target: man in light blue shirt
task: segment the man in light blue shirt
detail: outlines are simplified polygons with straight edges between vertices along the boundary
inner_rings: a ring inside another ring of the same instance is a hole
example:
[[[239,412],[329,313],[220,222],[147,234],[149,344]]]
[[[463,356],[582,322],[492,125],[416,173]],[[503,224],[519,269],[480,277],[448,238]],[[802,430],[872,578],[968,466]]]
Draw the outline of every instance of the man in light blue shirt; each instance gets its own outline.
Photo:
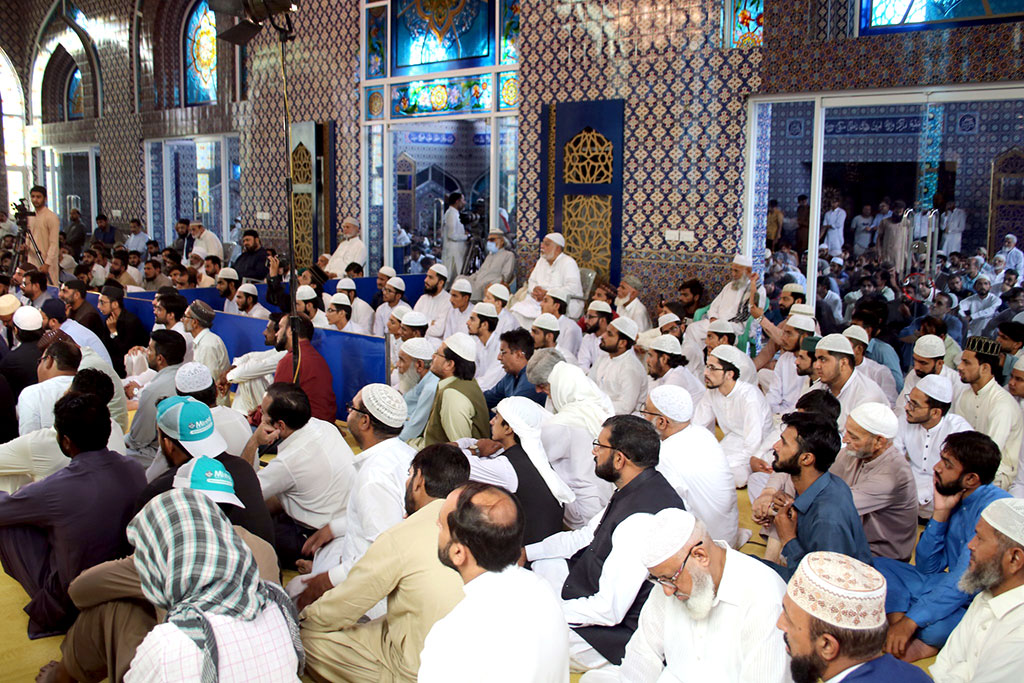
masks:
[[[440,377],[430,372],[430,364],[435,351],[434,345],[424,337],[414,337],[402,343],[399,350],[398,368],[400,377],[408,373],[418,377],[418,382],[404,394],[408,416],[399,438],[405,442],[422,435],[429,417]]]
[[[126,251],[137,251],[140,255],[146,253],[147,249],[146,244],[149,240],[149,236],[142,229],[141,221],[137,219],[131,219],[129,226],[129,234],[125,241],[124,246]]]
[[[88,328],[73,320],[66,317],[66,308],[64,302],[57,299],[48,299],[41,307],[44,328],[53,329],[60,329],[70,336],[79,347],[87,347],[91,349],[110,366],[111,360],[108,351],[98,336]]]

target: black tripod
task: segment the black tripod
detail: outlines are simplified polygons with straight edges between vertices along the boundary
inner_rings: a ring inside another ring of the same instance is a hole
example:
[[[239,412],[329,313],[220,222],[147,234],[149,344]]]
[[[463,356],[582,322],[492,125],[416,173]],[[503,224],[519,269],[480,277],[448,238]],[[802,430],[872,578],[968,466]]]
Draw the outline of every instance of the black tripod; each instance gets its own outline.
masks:
[[[46,262],[31,231],[28,226],[28,218],[36,213],[26,211],[23,199],[21,204],[12,203],[17,223],[19,229],[15,241],[14,251],[10,274],[13,275],[20,266],[22,261],[22,253],[26,251],[31,247],[39,263],[44,265]],[[54,274],[47,274],[52,284],[59,285],[59,277]]]

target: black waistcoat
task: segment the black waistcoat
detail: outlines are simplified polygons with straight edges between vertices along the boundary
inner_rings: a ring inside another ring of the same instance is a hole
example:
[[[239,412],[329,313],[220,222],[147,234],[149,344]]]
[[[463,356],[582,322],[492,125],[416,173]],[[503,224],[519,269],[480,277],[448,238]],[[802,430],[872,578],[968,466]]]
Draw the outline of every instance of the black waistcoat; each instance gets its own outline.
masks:
[[[515,445],[504,452],[516,473],[518,480],[518,488],[515,494],[522,507],[525,520],[524,537],[524,546],[537,542],[562,531],[563,509],[520,445]]]

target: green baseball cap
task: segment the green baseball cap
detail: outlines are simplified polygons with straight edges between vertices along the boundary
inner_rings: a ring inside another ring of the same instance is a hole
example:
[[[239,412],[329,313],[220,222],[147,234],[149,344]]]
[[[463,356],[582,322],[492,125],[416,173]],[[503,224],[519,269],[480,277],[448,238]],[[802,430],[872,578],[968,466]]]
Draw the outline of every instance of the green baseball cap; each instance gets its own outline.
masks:
[[[196,457],[180,467],[173,478],[173,488],[188,488],[202,493],[217,503],[225,503],[244,508],[245,506],[235,494],[233,478],[220,461],[207,457]]]

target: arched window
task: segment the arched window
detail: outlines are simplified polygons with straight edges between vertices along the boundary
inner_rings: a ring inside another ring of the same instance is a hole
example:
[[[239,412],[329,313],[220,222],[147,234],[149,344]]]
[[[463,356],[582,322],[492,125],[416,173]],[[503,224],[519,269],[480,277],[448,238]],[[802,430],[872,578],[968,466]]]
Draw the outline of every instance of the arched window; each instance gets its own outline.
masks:
[[[183,64],[185,105],[206,104],[216,102],[217,96],[217,38],[215,16],[209,7],[207,0],[199,0],[188,15],[184,25],[183,48]]]
[[[82,87],[82,77],[80,69],[76,67],[69,76],[66,92],[66,120],[78,120],[84,118],[84,103]]]
[[[27,195],[28,166],[25,133],[25,105],[21,85],[13,66],[5,53],[0,49],[0,103],[2,103],[2,123],[4,146],[4,159],[6,164],[7,196],[4,205]]]

